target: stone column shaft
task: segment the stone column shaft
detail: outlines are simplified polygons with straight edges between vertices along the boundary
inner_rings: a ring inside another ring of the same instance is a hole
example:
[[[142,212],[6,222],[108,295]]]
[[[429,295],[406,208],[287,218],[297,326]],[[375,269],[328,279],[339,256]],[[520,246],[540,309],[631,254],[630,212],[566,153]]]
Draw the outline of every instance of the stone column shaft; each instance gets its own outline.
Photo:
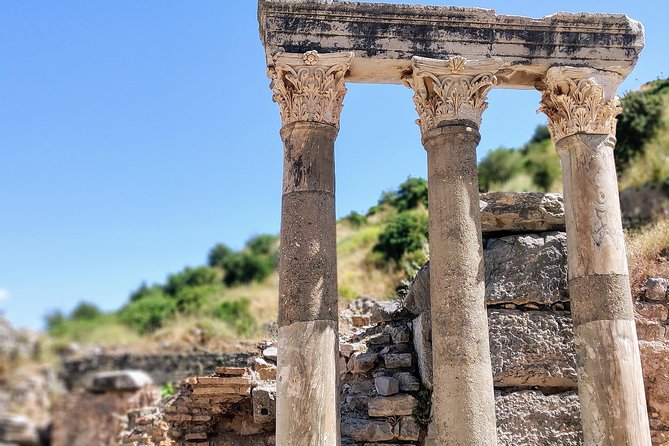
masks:
[[[628,273],[614,158],[616,116],[619,110],[615,89],[620,81],[590,70],[562,67],[550,69],[543,85],[542,110],[549,116],[549,127],[562,163],[568,254],[568,277],[577,356],[577,368],[585,446],[613,446],[626,445],[643,446],[651,444],[643,380]]]
[[[430,284],[433,366],[432,421],[426,444],[442,446],[495,446],[497,442],[493,379],[490,353],[488,324],[485,303],[484,277],[476,151],[480,136],[478,130],[487,92],[497,81],[491,73],[479,74],[489,63],[472,63],[461,58],[454,58],[447,61],[432,61],[414,58],[413,75],[406,80],[415,92],[414,98],[420,118],[423,144],[428,154],[428,179],[430,258]]]
[[[276,445],[281,446],[331,446],[340,444],[339,397],[337,361],[338,350],[338,307],[337,296],[334,144],[338,132],[339,116],[345,91],[344,78],[352,57],[351,53],[320,55],[314,51],[303,55],[281,54],[276,56],[270,74],[273,79],[274,100],[279,103],[283,122],[281,136],[284,142],[284,165],[279,275],[279,326],[276,423]]]

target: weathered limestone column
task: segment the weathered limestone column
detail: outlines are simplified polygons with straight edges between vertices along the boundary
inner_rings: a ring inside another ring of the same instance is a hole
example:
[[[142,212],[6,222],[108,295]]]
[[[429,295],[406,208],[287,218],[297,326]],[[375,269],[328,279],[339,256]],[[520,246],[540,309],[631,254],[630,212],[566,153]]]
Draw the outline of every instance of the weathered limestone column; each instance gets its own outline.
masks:
[[[278,446],[331,446],[340,444],[337,359],[338,351],[338,308],[337,301],[334,151],[334,142],[338,132],[339,118],[346,89],[344,78],[349,68],[354,53],[322,54],[311,51],[304,54],[278,54],[269,70],[275,102],[279,103],[283,126],[280,133],[285,147],[280,254],[279,325],[276,424],[276,442]]]
[[[568,277],[576,346],[581,411],[585,446],[646,446],[651,444],[640,358],[631,297],[613,151],[615,144],[616,116],[621,112],[615,91],[621,80],[620,76],[583,68],[555,67],[548,70],[545,80],[538,87],[543,93],[541,110],[549,117],[549,127],[562,163],[568,251]]]
[[[493,380],[489,343],[488,323],[485,305],[484,277],[476,155],[482,113],[487,106],[485,96],[497,81],[493,71],[497,66],[497,61],[467,61],[459,56],[445,61],[414,58],[412,74],[404,79],[414,91],[414,101],[418,112],[423,144],[428,154],[430,272],[433,366],[432,420],[426,444],[442,446],[492,446],[497,444]]]

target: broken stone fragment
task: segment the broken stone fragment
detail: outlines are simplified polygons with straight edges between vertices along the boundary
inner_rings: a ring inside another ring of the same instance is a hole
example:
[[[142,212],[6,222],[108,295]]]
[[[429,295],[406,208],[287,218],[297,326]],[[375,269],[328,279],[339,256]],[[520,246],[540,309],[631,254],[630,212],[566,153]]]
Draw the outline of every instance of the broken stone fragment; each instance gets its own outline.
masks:
[[[418,391],[420,388],[420,383],[418,379],[413,375],[409,372],[402,372],[394,374],[394,378],[398,380],[400,390],[404,392],[409,392]]]
[[[374,383],[376,390],[378,395],[385,396],[390,396],[399,393],[399,382],[396,378],[385,376],[380,376],[375,378]]]
[[[5,414],[0,414],[0,445],[16,446],[36,446],[40,445],[39,433],[37,428],[33,422],[25,417],[21,416]]]
[[[408,314],[405,308],[396,299],[391,301],[385,301],[375,302],[372,308],[372,314],[371,318],[373,323],[387,322],[405,319]]]
[[[145,386],[153,384],[153,380],[146,372],[139,370],[120,370],[116,371],[98,372],[93,375],[89,390],[95,392],[118,391],[135,391]]]
[[[388,422],[384,420],[371,420],[355,418],[344,418],[341,424],[341,433],[343,437],[347,437],[357,442],[378,442],[392,440],[396,437],[393,431],[393,426]]]
[[[386,367],[390,369],[411,367],[412,363],[412,354],[410,353],[388,354],[384,354],[383,357]]]
[[[384,332],[387,333],[395,344],[406,343],[411,342],[411,333],[409,329],[405,324],[395,326],[389,325],[384,328]]]
[[[406,394],[398,394],[393,396],[383,397],[378,397],[370,398],[368,405],[368,415],[371,417],[381,417],[392,416],[411,415],[418,402],[412,395]]]
[[[353,354],[351,358],[348,363],[348,369],[353,373],[365,373],[371,370],[377,362],[379,355],[375,353],[370,352],[368,353],[359,353]]]
[[[276,378],[277,369],[275,365],[269,362],[262,358],[253,358],[253,365],[254,369],[258,376],[259,380],[275,380]]]
[[[263,357],[275,363],[276,363],[277,359],[278,351],[277,347],[269,347],[264,349],[262,353]]]
[[[411,441],[415,441],[419,439],[420,432],[420,428],[412,416],[408,416],[401,419],[399,425],[399,431],[398,440]]]
[[[481,218],[481,225],[483,233],[504,232],[512,232],[519,233],[564,230],[565,226],[564,201],[561,194],[528,192],[523,193],[513,192],[493,192],[481,194],[480,200]]]
[[[275,420],[276,400],[276,387],[273,385],[264,385],[253,388],[252,392],[253,418],[254,422],[260,424],[273,422]]]
[[[669,279],[663,278],[648,278],[646,284],[646,289],[645,296],[646,300],[653,301],[661,301],[665,300],[667,295],[667,291],[669,288]]]

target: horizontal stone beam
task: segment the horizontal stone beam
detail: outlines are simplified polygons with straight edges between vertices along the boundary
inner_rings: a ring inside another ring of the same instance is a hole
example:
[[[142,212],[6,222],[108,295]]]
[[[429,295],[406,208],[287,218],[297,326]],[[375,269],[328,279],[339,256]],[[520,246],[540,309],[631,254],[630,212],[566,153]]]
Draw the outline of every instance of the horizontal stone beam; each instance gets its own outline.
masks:
[[[279,52],[298,53],[314,50],[324,53],[354,51],[355,55],[347,80],[353,82],[400,84],[403,75],[410,69],[412,56],[440,59],[461,56],[471,60],[498,59],[503,63],[496,73],[500,87],[532,88],[552,65],[586,66],[627,76],[635,64],[644,44],[644,32],[641,24],[624,15],[612,14],[559,13],[541,19],[497,14],[490,9],[349,2],[330,0],[259,0],[260,35],[266,49],[268,66],[273,65],[273,56]]]

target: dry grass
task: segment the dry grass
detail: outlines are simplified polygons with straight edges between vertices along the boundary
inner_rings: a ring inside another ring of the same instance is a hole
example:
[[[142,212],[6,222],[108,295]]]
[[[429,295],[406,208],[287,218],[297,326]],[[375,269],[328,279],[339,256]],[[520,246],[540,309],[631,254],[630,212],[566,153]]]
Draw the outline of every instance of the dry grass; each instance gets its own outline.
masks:
[[[645,227],[640,230],[627,232],[627,255],[628,259],[632,292],[635,297],[639,297],[644,290],[646,279],[650,277],[669,277],[669,219],[665,219],[657,222],[650,226]]]

